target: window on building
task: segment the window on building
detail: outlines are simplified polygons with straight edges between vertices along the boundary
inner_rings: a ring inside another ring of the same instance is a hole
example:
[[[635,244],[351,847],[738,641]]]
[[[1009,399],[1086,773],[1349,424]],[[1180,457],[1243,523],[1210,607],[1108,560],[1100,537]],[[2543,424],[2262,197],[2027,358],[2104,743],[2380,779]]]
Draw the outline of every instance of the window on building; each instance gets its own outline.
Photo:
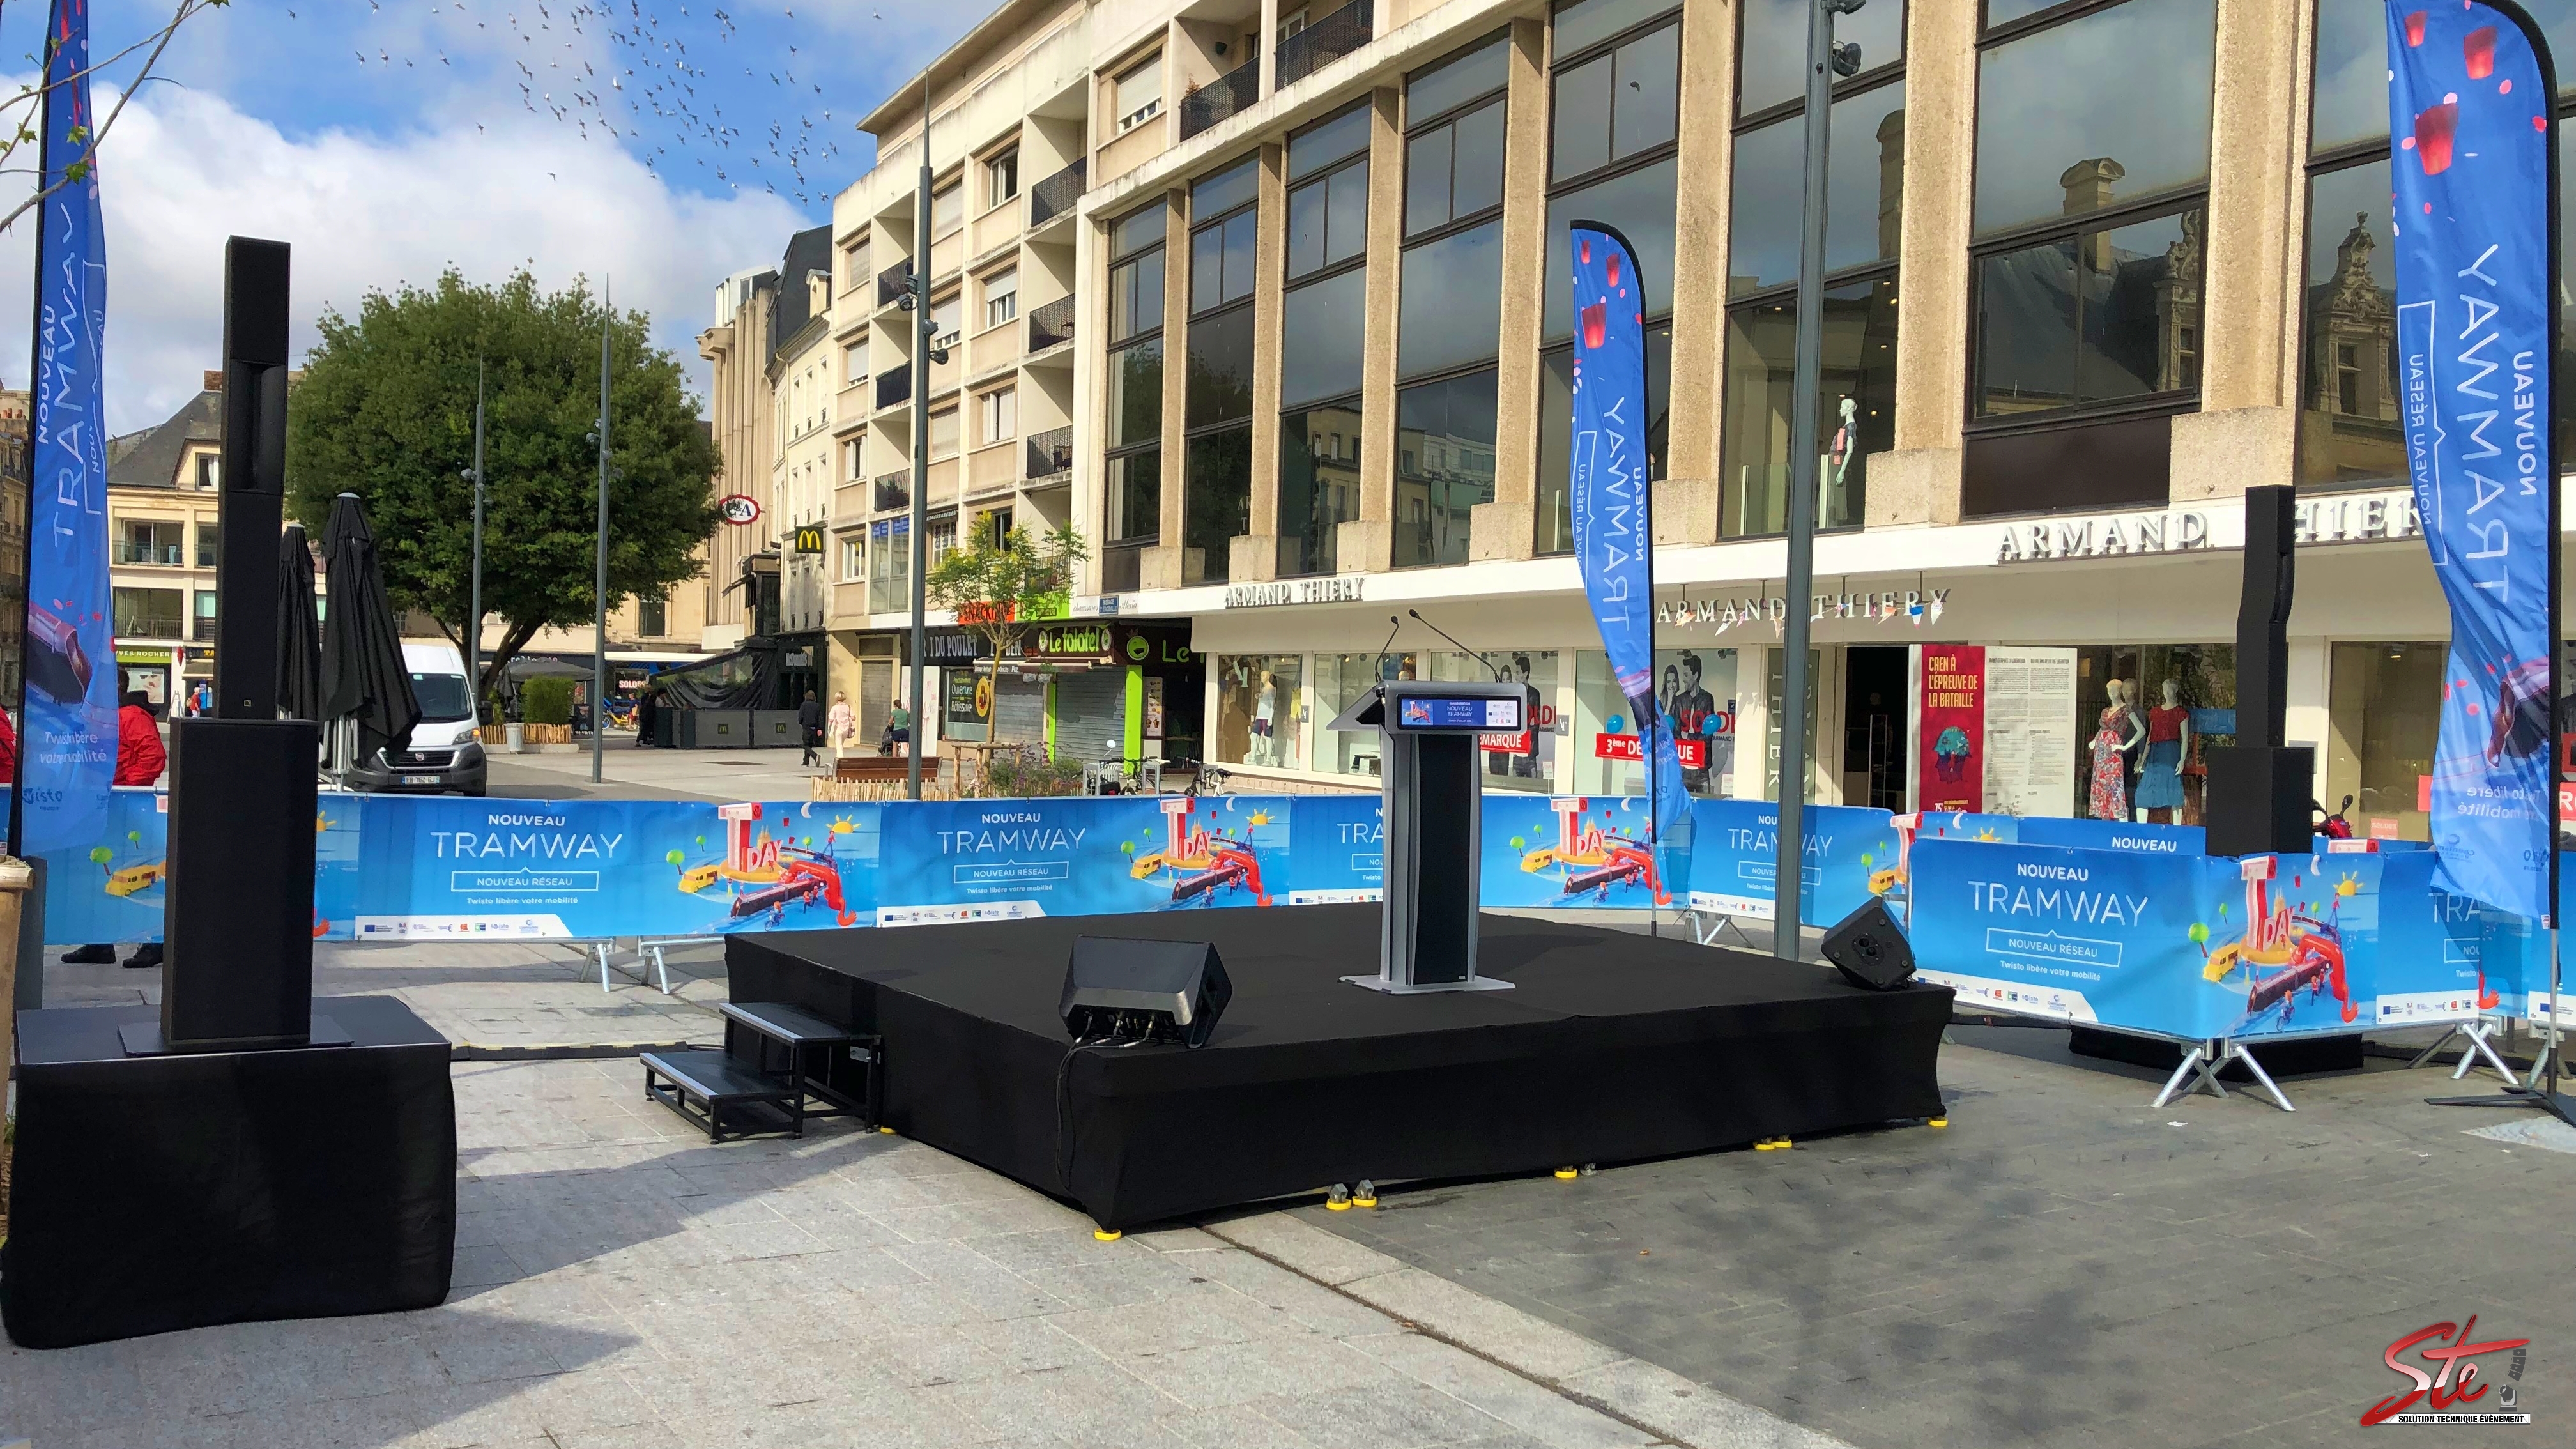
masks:
[[[1738,0],[1742,18],[1737,53],[1738,83],[1736,103],[1738,118],[1751,118],[1779,107],[1803,109],[1809,16],[1814,7],[1808,0]],[[1859,11],[1837,17],[1836,40],[1859,46],[1862,68],[1852,80],[1836,82],[1837,92],[1875,82],[1885,68],[1902,63],[1906,11],[1903,0],[1874,0]]]
[[[128,519],[122,525],[115,561],[122,564],[180,567],[186,564],[185,524],[178,521],[140,521]]]
[[[1328,405],[1288,411],[1283,418],[1279,483],[1280,575],[1285,576],[1330,573],[1338,568],[1338,525],[1358,518],[1360,401],[1356,396]]]
[[[964,194],[962,184],[952,181],[943,189],[934,190],[932,201],[932,234],[935,241],[955,232],[962,226]]]
[[[1297,320],[1284,328],[1279,342],[1282,420],[1276,530],[1280,540],[1277,568],[1285,576],[1330,572],[1336,565],[1338,524],[1357,517],[1356,458],[1340,460],[1337,447],[1319,456],[1317,446],[1359,434],[1365,348],[1367,207],[1372,107],[1365,100],[1291,137],[1286,151],[1288,224],[1284,316]]]
[[[1973,198],[1971,421],[1963,466],[1962,509],[1971,516],[2163,502],[2168,491],[2168,415],[2198,406],[2203,238],[2215,39],[2214,0],[2125,0],[2076,10],[1990,6],[1979,61],[1978,149]]]
[[[857,294],[862,286],[871,280],[869,265],[870,252],[867,242],[860,241],[843,249],[843,278],[841,289],[844,294]]]
[[[1368,182],[1368,142],[1372,115],[1369,103],[1363,102],[1291,139],[1288,148],[1288,198],[1287,276],[1291,281],[1361,258],[1366,246]]]
[[[1191,197],[1191,321],[1187,334],[1182,463],[1183,573],[1184,583],[1222,582],[1230,576],[1230,541],[1250,529],[1250,425],[1255,324],[1252,300],[1259,172],[1257,159],[1246,161],[1194,183]]]
[[[214,522],[200,521],[196,526],[195,566],[199,568],[212,568],[218,565],[220,558],[220,525]]]
[[[1671,145],[1678,131],[1678,65],[1681,19],[1676,6],[1602,0],[1584,0],[1561,10],[1556,18],[1550,180],[1562,181],[1587,175]],[[1623,23],[1626,28],[1601,34],[1603,25]]]
[[[1397,451],[1394,485],[1394,562],[1397,567],[1433,566],[1468,562],[1472,508],[1494,500],[1497,373],[1490,368],[1403,389],[1397,395]]]
[[[956,550],[958,543],[958,521],[954,510],[945,514],[928,518],[925,539],[925,571],[935,571],[944,559]]]
[[[978,515],[975,524],[976,536],[983,541],[997,545],[1007,540],[1014,528],[1013,510],[1007,506],[988,510]]]
[[[860,580],[864,574],[864,549],[859,537],[845,536],[839,540],[839,578],[844,582]]]
[[[960,337],[964,297],[961,289],[932,302],[929,313],[931,344],[934,348],[943,349],[955,346]]]
[[[1018,196],[1018,152],[1015,148],[984,162],[985,192],[985,205],[987,209],[998,206]]]
[[[1756,118],[1739,124],[1734,140],[1724,414],[1721,427],[1721,535],[1731,538],[1783,532],[1793,461],[1795,290],[1804,189],[1803,8],[1776,0],[1754,0],[1741,14],[1744,82],[1755,86],[1781,54],[1791,57],[1784,99],[1759,93],[1738,107]],[[1892,446],[1905,109],[1899,25],[1890,40],[1882,20],[1880,54],[1864,49],[1864,73],[1837,83],[1829,117],[1832,133],[1826,202],[1825,362],[1818,399],[1818,527],[1856,527],[1863,523],[1867,456]]]
[[[844,441],[841,449],[844,462],[843,482],[864,481],[864,438],[854,438]]]
[[[843,349],[843,386],[855,386],[866,381],[869,375],[868,349],[867,340],[863,337],[845,345]]]
[[[1542,318],[1542,391],[1536,501],[1540,552],[1565,552],[1572,547],[1567,489],[1572,341],[1568,224],[1578,217],[1608,223],[1628,238],[1636,252],[1648,343],[1650,477],[1665,476],[1666,405],[1676,201],[1677,61],[1682,14],[1677,7],[1648,0],[1577,0],[1554,15],[1552,82],[1554,128]]]
[[[637,607],[637,626],[639,635],[648,638],[661,638],[669,634],[667,597],[638,598]]]
[[[199,590],[194,593],[194,617],[190,636],[193,642],[214,643],[218,606],[218,594],[211,590]]]
[[[220,463],[219,456],[214,454],[200,454],[195,461],[195,487],[202,491],[212,491],[219,486]]]
[[[982,282],[984,302],[984,327],[991,328],[1009,322],[1017,316],[1017,298],[1018,280],[1015,267],[993,275]]]
[[[179,639],[183,637],[187,605],[187,591],[176,589],[132,588],[112,587],[112,619],[114,636],[120,637]]]
[[[978,397],[979,443],[988,444],[1004,441],[1016,436],[1015,388],[1003,388]]]
[[[871,523],[868,536],[868,609],[875,614],[904,608],[910,600],[910,521],[907,516]]]
[[[1161,58],[1159,54],[1142,61],[1117,76],[1114,82],[1115,129],[1121,134],[1160,114],[1162,109],[1163,93]]]
[[[960,436],[958,411],[954,407],[930,414],[928,421],[929,459],[934,462],[955,456],[958,450]]]
[[[1159,201],[1119,219],[1111,225],[1110,350],[1107,360],[1106,472],[1104,538],[1114,544],[1140,545],[1158,539],[1160,527],[1164,350],[1162,334],[1167,207]],[[1135,563],[1132,548],[1115,561],[1104,557],[1104,570],[1114,562]]]

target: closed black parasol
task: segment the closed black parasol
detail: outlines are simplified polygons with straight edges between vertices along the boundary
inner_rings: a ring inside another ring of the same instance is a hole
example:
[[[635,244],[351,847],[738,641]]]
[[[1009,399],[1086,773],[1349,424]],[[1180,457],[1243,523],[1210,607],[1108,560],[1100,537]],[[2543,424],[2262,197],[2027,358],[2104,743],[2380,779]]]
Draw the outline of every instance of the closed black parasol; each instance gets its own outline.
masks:
[[[318,721],[321,700],[319,624],[315,607],[315,571],[306,533],[301,524],[287,524],[280,538],[278,580],[277,705],[283,718]]]
[[[323,542],[327,593],[320,663],[320,720],[340,732],[344,746],[355,746],[346,757],[334,762],[342,768],[372,758],[379,749],[404,747],[420,714],[400,646],[397,619],[387,600],[371,531],[357,495],[342,492],[336,499]]]

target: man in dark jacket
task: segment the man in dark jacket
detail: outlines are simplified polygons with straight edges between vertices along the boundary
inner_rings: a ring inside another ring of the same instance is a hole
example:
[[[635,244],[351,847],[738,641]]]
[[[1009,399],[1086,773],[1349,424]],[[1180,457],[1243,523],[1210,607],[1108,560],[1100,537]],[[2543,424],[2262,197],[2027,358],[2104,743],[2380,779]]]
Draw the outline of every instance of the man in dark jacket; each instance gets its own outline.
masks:
[[[157,782],[166,767],[166,754],[157,724],[142,690],[127,691],[120,710],[117,761],[112,783],[119,786],[151,786]],[[113,944],[94,943],[70,952],[63,959],[70,964],[105,964],[116,959]],[[143,943],[122,964],[132,969],[157,969],[162,965],[163,949],[159,943]]]
[[[818,699],[816,691],[807,690],[799,709],[799,721],[803,744],[803,757],[801,763],[806,766],[818,765],[817,752],[823,738],[824,709]]]

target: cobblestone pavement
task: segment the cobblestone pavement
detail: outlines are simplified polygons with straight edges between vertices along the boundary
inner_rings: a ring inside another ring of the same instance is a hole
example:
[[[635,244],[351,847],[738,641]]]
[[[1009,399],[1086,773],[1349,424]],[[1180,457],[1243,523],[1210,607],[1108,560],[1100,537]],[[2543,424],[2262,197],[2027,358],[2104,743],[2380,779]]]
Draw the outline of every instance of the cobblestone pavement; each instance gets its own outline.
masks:
[[[1411,1303],[1460,1327],[1459,1291],[1387,1262],[1386,1309],[1204,1231],[1184,1226],[1101,1244],[1076,1212],[926,1146],[822,1123],[805,1139],[715,1146],[642,1096],[633,1062],[460,1063],[455,1069],[462,1161],[455,1289],[444,1307],[416,1314],[219,1327],[44,1354],[0,1347],[0,1444],[31,1435],[37,1449],[375,1449],[612,1449],[1097,1445],[1126,1449],[1417,1449],[1568,1449],[1681,1442],[1617,1405],[1690,1425],[1692,1445],[1834,1449],[1834,1442],[1718,1398],[1491,1303],[1468,1316],[1493,1347],[1407,1323]],[[1505,1366],[1536,1347],[1590,1371],[1580,1392]],[[1341,1242],[1289,1220],[1228,1225],[1262,1243]]]
[[[2519,1398],[2539,1419],[2522,1442],[2576,1445],[2576,1309],[2560,1269],[2576,1170],[2566,1134],[2534,1132],[2531,1113],[2430,1108],[2423,1097],[2457,1090],[2443,1071],[2374,1070],[2286,1083],[2295,1115],[2240,1094],[2150,1107],[2158,1074],[2073,1059],[2056,1031],[1957,1028],[1940,1067],[1952,1127],[1891,1129],[1802,1142],[1789,1152],[1737,1152],[1607,1169],[1578,1181],[1519,1180],[1387,1191],[1375,1212],[1299,1209],[1298,1219],[1725,1394],[1863,1446],[2297,1446],[2345,1443],[2370,1404],[2409,1386],[2380,1362],[2387,1344],[2424,1326],[2477,1314],[2477,1338],[2531,1338]],[[2470,1132],[2519,1123],[2504,1142]],[[2496,1354],[2484,1371],[2499,1382],[2509,1366]]]

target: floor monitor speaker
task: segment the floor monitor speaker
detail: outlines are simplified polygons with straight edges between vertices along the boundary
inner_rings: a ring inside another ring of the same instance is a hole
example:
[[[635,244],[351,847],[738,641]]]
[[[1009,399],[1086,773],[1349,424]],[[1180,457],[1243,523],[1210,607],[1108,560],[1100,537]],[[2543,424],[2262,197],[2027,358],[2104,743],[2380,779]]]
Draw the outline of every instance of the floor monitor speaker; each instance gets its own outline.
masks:
[[[1827,932],[1822,947],[1824,956],[1850,984],[1876,991],[1892,990],[1905,984],[1914,973],[1914,957],[1905,933],[1880,898],[1874,896]]]
[[[1231,985],[1213,943],[1080,936],[1074,940],[1059,1004],[1069,1034],[1082,1044],[1133,1044],[1149,1041],[1177,1042],[1193,1048],[1205,1045],[1231,997]]]

